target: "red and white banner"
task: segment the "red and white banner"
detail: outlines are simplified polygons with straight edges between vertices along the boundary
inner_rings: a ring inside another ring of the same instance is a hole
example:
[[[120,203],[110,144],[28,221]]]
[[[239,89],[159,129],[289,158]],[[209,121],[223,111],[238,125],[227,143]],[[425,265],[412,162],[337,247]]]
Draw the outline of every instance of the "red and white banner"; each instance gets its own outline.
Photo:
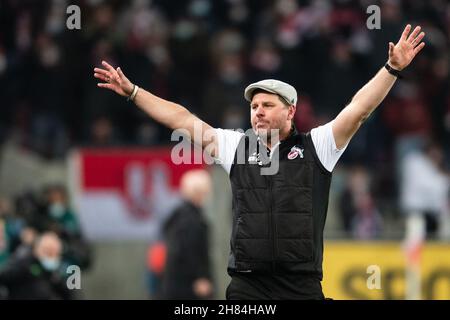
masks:
[[[178,188],[180,179],[184,172],[204,166],[200,164],[188,164],[176,165],[171,160],[171,148],[156,148],[154,149],[81,149],[76,151],[71,155],[69,168],[71,185],[70,189],[74,207],[79,217],[82,228],[87,238],[91,240],[132,239],[152,239],[158,231],[161,220],[167,216],[179,201]]]

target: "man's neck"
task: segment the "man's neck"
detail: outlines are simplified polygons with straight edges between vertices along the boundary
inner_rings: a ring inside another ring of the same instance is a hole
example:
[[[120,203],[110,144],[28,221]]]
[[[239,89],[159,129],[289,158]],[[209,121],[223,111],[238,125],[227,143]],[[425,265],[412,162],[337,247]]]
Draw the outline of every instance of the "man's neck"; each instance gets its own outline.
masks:
[[[289,130],[283,130],[285,131],[280,130],[280,134],[273,137],[272,134],[267,140],[261,137],[261,141],[270,151],[272,148],[272,147],[277,145],[278,143],[279,142],[284,140],[288,138],[293,130],[293,127],[290,127]]]

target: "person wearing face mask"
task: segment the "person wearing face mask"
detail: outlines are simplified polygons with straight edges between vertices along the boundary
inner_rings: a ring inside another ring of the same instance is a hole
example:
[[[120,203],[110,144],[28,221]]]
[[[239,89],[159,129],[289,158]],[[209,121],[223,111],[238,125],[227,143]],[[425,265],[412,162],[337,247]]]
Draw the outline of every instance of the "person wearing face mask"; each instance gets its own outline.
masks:
[[[52,300],[71,299],[70,291],[67,287],[66,280],[63,276],[65,273],[61,272],[61,264],[63,244],[58,236],[52,232],[47,232],[38,237],[29,251],[25,254],[17,255],[13,255],[10,259],[7,264],[0,269],[0,287],[6,288],[7,294],[7,299],[14,300]]]
[[[47,187],[44,191],[44,204],[41,209],[41,214],[36,214],[31,221],[30,226],[39,232],[51,231],[55,233],[60,237],[64,244],[63,263],[66,266],[74,264],[79,266],[80,268],[85,269],[89,267],[91,262],[91,252],[89,244],[85,240],[82,233],[77,217],[70,207],[66,190],[64,186],[55,184]]]
[[[58,233],[62,236],[67,236],[74,235],[80,232],[79,225],[76,217],[74,213],[68,205],[67,193],[64,187],[59,185],[53,185],[48,187],[45,191],[46,214],[48,219],[47,224],[45,227],[54,231]]]

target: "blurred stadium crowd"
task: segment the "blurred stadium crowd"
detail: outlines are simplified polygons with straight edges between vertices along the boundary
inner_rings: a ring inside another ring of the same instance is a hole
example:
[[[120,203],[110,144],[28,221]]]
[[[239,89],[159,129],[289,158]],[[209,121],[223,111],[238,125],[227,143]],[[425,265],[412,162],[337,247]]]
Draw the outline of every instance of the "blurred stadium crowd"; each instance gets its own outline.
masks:
[[[32,151],[47,159],[64,159],[71,148],[77,146],[107,147],[121,145],[155,146],[169,144],[170,132],[153,121],[131,104],[106,91],[98,90],[91,69],[105,59],[121,67],[131,80],[155,94],[183,105],[214,127],[247,129],[249,125],[249,110],[242,91],[248,83],[265,78],[275,78],[291,83],[300,93],[295,125],[303,132],[334,118],[356,92],[387,61],[388,41],[397,42],[405,23],[420,24],[426,33],[426,47],[407,70],[379,109],[367,121],[351,142],[337,169],[343,176],[338,201],[341,223],[346,236],[362,239],[383,237],[383,221],[388,213],[401,218],[403,213],[423,213],[431,235],[439,229],[441,218],[449,215],[450,115],[449,73],[450,5],[446,0],[383,0],[336,0],[332,1],[284,0],[206,0],[66,1],[0,0],[0,144],[11,143]],[[33,227],[29,233],[53,231],[69,249],[73,233],[79,241],[82,237],[75,228],[74,215],[61,221],[53,217],[48,192],[44,202],[35,201],[30,210],[30,198],[39,199],[41,195],[18,195],[14,211],[26,216],[12,222],[6,218],[6,204],[2,204],[0,221],[7,221],[13,243],[21,244],[21,236],[12,230],[22,224]],[[81,9],[81,30],[68,30],[66,9],[69,4],[78,4]],[[381,29],[368,30],[366,23],[368,5],[377,4],[381,9]],[[50,222],[62,224],[58,230],[45,226],[37,226],[27,214],[47,216]],[[2,258],[0,241],[0,264]]]
[[[450,9],[446,0],[378,1],[234,0],[195,0],[173,1],[144,0],[130,1],[79,1],[82,15],[81,31],[66,29],[68,1],[26,1],[3,0],[1,4],[0,59],[0,87],[2,99],[1,140],[13,139],[47,157],[63,156],[68,148],[76,144],[110,145],[115,144],[141,144],[146,146],[167,143],[167,134],[144,114],[113,95],[96,89],[91,69],[105,59],[121,67],[132,80],[156,94],[184,105],[215,127],[247,129],[249,113],[242,92],[249,82],[268,77],[279,78],[293,84],[301,94],[297,125],[305,131],[335,117],[352,96],[386,61],[388,42],[397,40],[405,22],[422,25],[427,33],[427,48],[417,59],[398,86],[349,149],[345,162],[358,162],[375,165],[390,158],[397,142],[406,136],[419,135],[432,137],[443,143],[449,136],[448,53],[449,49]],[[381,10],[381,29],[369,30],[366,25],[368,5],[379,3]]]

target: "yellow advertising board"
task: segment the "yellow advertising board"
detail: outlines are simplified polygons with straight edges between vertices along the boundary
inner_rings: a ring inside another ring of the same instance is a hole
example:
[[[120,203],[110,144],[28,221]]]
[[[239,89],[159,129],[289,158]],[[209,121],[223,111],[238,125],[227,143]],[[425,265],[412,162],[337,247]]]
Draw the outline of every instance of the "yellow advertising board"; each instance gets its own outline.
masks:
[[[324,278],[322,283],[325,296],[335,299],[405,299],[407,286],[406,276],[407,264],[406,256],[400,242],[338,242],[326,241],[325,245],[323,266],[324,272]],[[422,299],[450,299],[450,243],[428,243],[422,248],[420,263],[420,294]]]

